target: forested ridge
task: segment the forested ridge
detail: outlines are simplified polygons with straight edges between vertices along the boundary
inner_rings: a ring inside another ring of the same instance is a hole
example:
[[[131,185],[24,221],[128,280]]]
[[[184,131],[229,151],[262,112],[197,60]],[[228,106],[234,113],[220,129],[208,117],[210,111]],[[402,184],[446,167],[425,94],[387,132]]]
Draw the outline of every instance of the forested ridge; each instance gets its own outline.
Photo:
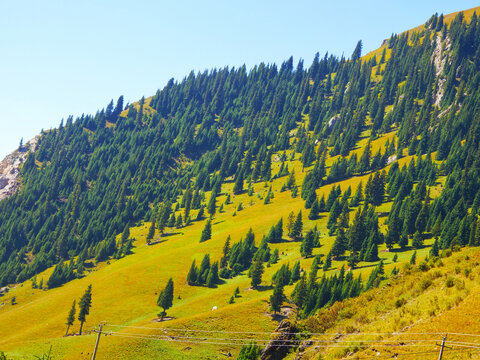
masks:
[[[477,216],[480,204],[479,162],[480,158],[480,24],[477,15],[465,20],[461,12],[450,24],[445,23],[442,15],[434,15],[421,30],[391,36],[377,56],[361,57],[362,45],[360,41],[349,59],[317,54],[309,68],[301,60],[295,65],[291,57],[280,65],[262,63],[249,71],[245,67],[216,69],[188,76],[180,82],[172,80],[152,97],[124,107],[122,96],[97,114],[68,119],[56,129],[42,132],[36,151],[30,153],[22,168],[22,190],[0,204],[0,286],[23,281],[57,263],[59,277],[48,285],[53,287],[82,274],[84,260],[123,256],[129,253],[129,227],[146,219],[162,232],[169,227],[182,227],[216,212],[215,198],[225,182],[234,182],[233,196],[249,190],[249,183],[285,176],[284,190],[305,199],[305,213],[313,220],[322,212],[329,213],[329,230],[337,239],[329,257],[347,256],[351,267],[359,261],[376,261],[376,246],[385,241],[389,247],[421,246],[425,236],[435,236],[438,249],[480,244],[480,223]],[[294,180],[294,173],[287,168],[272,174],[272,160],[286,161],[286,149],[300,154],[306,175],[300,190]],[[317,199],[315,190],[323,185],[372,172],[371,180],[357,189],[333,189],[328,199]],[[366,134],[373,140],[395,130],[397,137],[373,154],[369,143],[358,156],[353,152],[359,139]],[[385,231],[380,229],[374,207],[387,200],[394,200]],[[443,193],[434,198],[428,192],[440,176],[446,177]],[[408,166],[401,167],[395,162],[406,154],[415,156]],[[183,217],[171,219],[174,206],[183,209]],[[325,158],[338,156],[330,168]],[[77,256],[67,268],[60,263]],[[307,240],[300,234],[289,234],[296,240]],[[315,305],[306,304],[305,313],[310,313]],[[250,262],[256,250],[251,244]],[[276,242],[273,234],[267,242]],[[114,240],[122,232],[121,241]],[[358,294],[357,285],[351,294]],[[210,200],[204,194],[211,191]]]

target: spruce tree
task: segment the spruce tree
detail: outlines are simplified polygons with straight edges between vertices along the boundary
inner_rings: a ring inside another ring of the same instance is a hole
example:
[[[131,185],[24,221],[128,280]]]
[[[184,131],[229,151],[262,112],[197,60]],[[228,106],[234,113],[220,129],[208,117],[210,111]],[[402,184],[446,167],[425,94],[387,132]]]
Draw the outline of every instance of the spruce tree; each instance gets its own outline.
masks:
[[[192,264],[189,271],[187,275],[187,281],[188,285],[195,285],[197,281],[198,270],[195,263],[195,260],[193,260]]]
[[[278,283],[277,283],[274,288],[273,293],[270,297],[270,310],[274,311],[274,315],[275,314],[281,310],[281,306],[283,302],[284,296],[283,289],[283,285]]]
[[[435,240],[430,250],[430,257],[438,257],[439,255],[439,249],[438,238],[435,238]]]
[[[171,307],[173,303],[174,285],[172,278],[170,278],[167,283],[164,289],[161,291],[157,300],[157,305],[162,308],[163,308],[163,311],[159,314],[161,317],[161,321],[163,321],[163,319],[166,314],[166,310],[167,310]]]
[[[326,257],[325,262],[322,269],[324,272],[328,270],[331,266],[331,258],[332,256],[329,252]]]
[[[428,219],[428,204],[429,203],[425,202],[417,216],[415,223],[415,227],[416,229],[419,233],[423,233],[425,230],[427,225]]]
[[[313,230],[313,229],[308,232],[302,241],[300,248],[300,252],[302,256],[306,258],[312,255],[313,245],[314,240],[315,238],[315,234]]]
[[[280,242],[282,241],[283,233],[283,218],[280,218],[280,219],[276,225],[275,224],[274,233],[274,242]]]
[[[175,213],[172,213],[167,223],[167,226],[171,228],[173,228],[175,226],[176,218]]]
[[[348,248],[352,254],[352,259],[355,259],[357,252],[360,251],[363,241],[366,237],[365,218],[363,211],[360,209],[356,212],[354,220],[350,229],[349,230],[349,244]]]
[[[201,284],[205,284],[207,279],[211,264],[210,263],[210,256],[209,254],[205,254],[200,265],[200,267],[197,274],[197,282]]]
[[[251,274],[251,285],[253,289],[257,289],[260,284],[261,284],[262,280],[262,276],[264,271],[262,259],[259,257],[253,264],[253,266]]]
[[[417,254],[415,250],[410,259],[410,263],[411,265],[415,265],[416,263],[416,254]]]
[[[236,195],[241,194],[243,191],[243,181],[244,183],[243,171],[239,170],[237,173],[233,190],[233,193]]]
[[[220,267],[222,268],[227,266],[228,264],[228,258],[230,250],[230,242],[231,238],[229,234],[224,244],[223,251],[223,255],[220,261]]]
[[[156,222],[155,224],[155,219],[153,219],[149,228],[149,230],[147,236],[147,241],[153,239],[155,232]]]
[[[415,232],[414,237],[413,235],[412,246],[416,249],[418,249],[422,247],[423,245],[423,238],[419,231]]]
[[[68,332],[71,325],[73,325],[75,319],[76,305],[76,301],[74,300],[71,308],[68,314],[66,323],[67,327],[67,329],[65,335],[66,337],[68,334]]]
[[[92,285],[90,284],[84,294],[81,298],[79,302],[79,310],[78,319],[80,322],[80,328],[79,333],[81,336],[84,322],[86,321],[86,316],[89,314],[90,308],[92,304]]]
[[[175,226],[177,229],[182,227],[183,223],[182,215],[180,214],[179,214],[176,220],[175,225]]]
[[[364,200],[363,199],[363,186],[361,181],[358,186],[354,196],[351,201],[350,205],[351,207],[355,207],[359,205],[360,201]]]
[[[358,165],[358,171],[363,174],[364,173],[370,170],[370,166],[371,150],[370,140],[369,140],[361,157],[360,158]]]
[[[210,215],[210,217],[213,217],[215,215],[216,209],[216,197],[217,195],[215,191],[212,191],[208,206],[207,205],[207,210]]]
[[[301,271],[300,267],[300,263],[298,260],[294,265],[291,272],[290,280],[290,284],[292,284],[299,280],[300,278]]]
[[[305,277],[302,277],[295,287],[292,296],[294,304],[297,306],[297,317],[299,316],[300,308],[301,310],[305,302],[307,295],[307,285],[305,279]]]
[[[200,221],[203,220],[204,214],[204,206],[203,203],[200,207],[199,211],[196,218],[196,221]]]
[[[303,224],[302,217],[302,213],[300,210],[299,212],[294,223],[293,224],[291,231],[291,235],[292,239],[297,240],[302,238]]]
[[[359,40],[352,54],[351,60],[355,61],[359,59],[360,59],[362,52],[363,45],[362,40]]]
[[[130,228],[128,222],[125,226],[124,230],[122,234],[121,239],[122,243],[126,241],[130,236]]]
[[[200,242],[203,242],[207,240],[211,239],[212,228],[211,227],[211,221],[212,220],[208,219],[204,228],[201,235]]]
[[[309,213],[308,218],[311,220],[316,220],[319,216],[320,209],[319,206],[318,200],[315,200],[312,205]]]

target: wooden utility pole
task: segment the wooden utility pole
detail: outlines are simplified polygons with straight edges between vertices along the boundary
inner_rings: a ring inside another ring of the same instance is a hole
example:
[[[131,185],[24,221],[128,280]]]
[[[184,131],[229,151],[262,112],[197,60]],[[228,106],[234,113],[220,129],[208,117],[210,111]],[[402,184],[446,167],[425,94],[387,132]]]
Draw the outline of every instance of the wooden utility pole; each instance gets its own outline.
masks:
[[[99,326],[99,330],[95,332],[97,332],[97,337],[94,350],[92,356],[91,360],[95,360],[98,347],[101,334],[102,334],[103,323],[100,323]]]
[[[440,360],[442,360],[444,347],[445,347],[445,343],[447,338],[446,334],[443,338],[443,339],[440,350],[439,359]]]

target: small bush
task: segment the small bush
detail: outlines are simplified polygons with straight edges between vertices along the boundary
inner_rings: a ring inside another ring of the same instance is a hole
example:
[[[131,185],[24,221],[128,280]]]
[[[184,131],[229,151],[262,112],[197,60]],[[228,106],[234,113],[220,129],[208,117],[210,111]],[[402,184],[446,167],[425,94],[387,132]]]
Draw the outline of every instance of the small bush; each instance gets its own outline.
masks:
[[[432,285],[432,281],[430,279],[426,278],[422,280],[420,284],[420,288],[423,290],[425,290]]]
[[[418,266],[419,269],[424,272],[428,271],[430,268],[426,261],[422,261]]]
[[[449,288],[453,287],[455,285],[455,281],[453,277],[449,276],[446,281],[445,285]]]
[[[449,249],[447,249],[442,252],[442,257],[450,257],[452,255],[452,251]]]
[[[460,281],[458,278],[457,281],[455,283],[457,290],[461,290],[465,289],[465,283],[464,281]]]
[[[398,308],[399,308],[406,304],[406,300],[402,298],[400,298],[395,301],[395,307]]]

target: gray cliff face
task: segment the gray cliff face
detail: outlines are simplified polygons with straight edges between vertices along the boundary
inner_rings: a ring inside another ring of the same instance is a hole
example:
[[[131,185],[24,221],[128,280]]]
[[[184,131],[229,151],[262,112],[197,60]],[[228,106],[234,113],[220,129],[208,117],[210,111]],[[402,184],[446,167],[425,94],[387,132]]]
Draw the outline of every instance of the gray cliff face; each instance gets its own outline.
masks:
[[[21,166],[26,159],[28,154],[30,151],[34,152],[39,138],[39,135],[34,138],[21,147],[5,157],[0,163],[0,201],[15,194],[21,188],[20,171]]]

